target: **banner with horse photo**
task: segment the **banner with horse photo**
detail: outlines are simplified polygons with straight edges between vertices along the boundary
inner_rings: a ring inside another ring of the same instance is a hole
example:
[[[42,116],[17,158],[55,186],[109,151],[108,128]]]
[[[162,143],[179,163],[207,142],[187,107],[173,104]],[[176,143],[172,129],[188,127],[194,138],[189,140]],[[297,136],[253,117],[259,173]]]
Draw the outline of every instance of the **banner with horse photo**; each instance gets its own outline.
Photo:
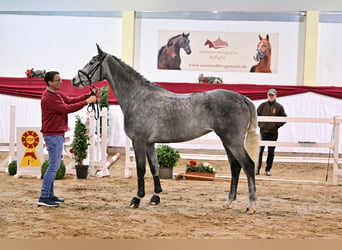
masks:
[[[220,32],[190,31],[186,30],[180,31],[160,30],[158,36],[158,61],[157,68],[161,70],[176,70],[199,71],[243,72],[268,73],[277,73],[278,63],[278,47],[279,33],[251,32]]]

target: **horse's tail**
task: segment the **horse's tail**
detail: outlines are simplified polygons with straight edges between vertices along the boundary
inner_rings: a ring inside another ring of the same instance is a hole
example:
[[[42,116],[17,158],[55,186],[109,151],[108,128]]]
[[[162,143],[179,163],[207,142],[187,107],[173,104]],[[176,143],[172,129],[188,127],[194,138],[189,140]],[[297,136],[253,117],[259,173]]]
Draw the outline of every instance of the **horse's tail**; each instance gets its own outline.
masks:
[[[257,116],[256,109],[254,105],[250,99],[244,96],[245,100],[246,103],[249,109],[250,115],[250,121],[245,142],[245,146],[248,153],[251,158],[256,166],[258,162],[259,152],[259,135],[257,132]]]

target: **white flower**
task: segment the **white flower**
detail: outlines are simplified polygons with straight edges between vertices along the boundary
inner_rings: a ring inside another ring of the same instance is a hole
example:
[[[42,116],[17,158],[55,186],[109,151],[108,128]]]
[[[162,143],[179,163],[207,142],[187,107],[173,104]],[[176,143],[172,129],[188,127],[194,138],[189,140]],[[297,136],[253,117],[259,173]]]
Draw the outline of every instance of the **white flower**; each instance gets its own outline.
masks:
[[[204,167],[209,167],[211,165],[209,163],[205,162],[203,164]]]

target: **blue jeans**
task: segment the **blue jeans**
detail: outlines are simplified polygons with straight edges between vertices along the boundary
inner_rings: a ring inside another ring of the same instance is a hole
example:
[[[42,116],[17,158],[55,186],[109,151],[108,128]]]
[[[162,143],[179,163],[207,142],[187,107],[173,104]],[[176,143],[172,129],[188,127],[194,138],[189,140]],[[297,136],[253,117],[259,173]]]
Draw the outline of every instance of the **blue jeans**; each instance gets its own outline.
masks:
[[[49,136],[44,136],[44,140],[47,148],[49,159],[49,164],[47,169],[43,177],[43,180],[41,190],[41,198],[46,198],[54,196],[54,183],[58,169],[59,169],[62,156],[64,140],[64,136],[58,135],[53,135]]]

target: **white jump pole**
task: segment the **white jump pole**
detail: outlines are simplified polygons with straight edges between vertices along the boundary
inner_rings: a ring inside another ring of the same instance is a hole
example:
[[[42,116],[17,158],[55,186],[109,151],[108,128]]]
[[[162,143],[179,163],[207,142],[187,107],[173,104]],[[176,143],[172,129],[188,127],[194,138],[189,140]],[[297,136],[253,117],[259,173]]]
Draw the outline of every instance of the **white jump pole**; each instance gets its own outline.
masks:
[[[15,127],[16,129],[15,122],[15,117],[16,109],[14,104],[11,104],[10,107],[10,118],[9,137],[9,154],[7,158],[3,160],[0,164],[0,172],[7,172],[8,170],[8,164],[12,161],[16,159],[15,152]]]
[[[114,163],[114,162],[118,160],[120,156],[120,153],[116,153],[111,159],[106,162],[105,168],[104,168],[96,173],[96,176],[101,177],[109,176],[109,172],[108,170]]]

